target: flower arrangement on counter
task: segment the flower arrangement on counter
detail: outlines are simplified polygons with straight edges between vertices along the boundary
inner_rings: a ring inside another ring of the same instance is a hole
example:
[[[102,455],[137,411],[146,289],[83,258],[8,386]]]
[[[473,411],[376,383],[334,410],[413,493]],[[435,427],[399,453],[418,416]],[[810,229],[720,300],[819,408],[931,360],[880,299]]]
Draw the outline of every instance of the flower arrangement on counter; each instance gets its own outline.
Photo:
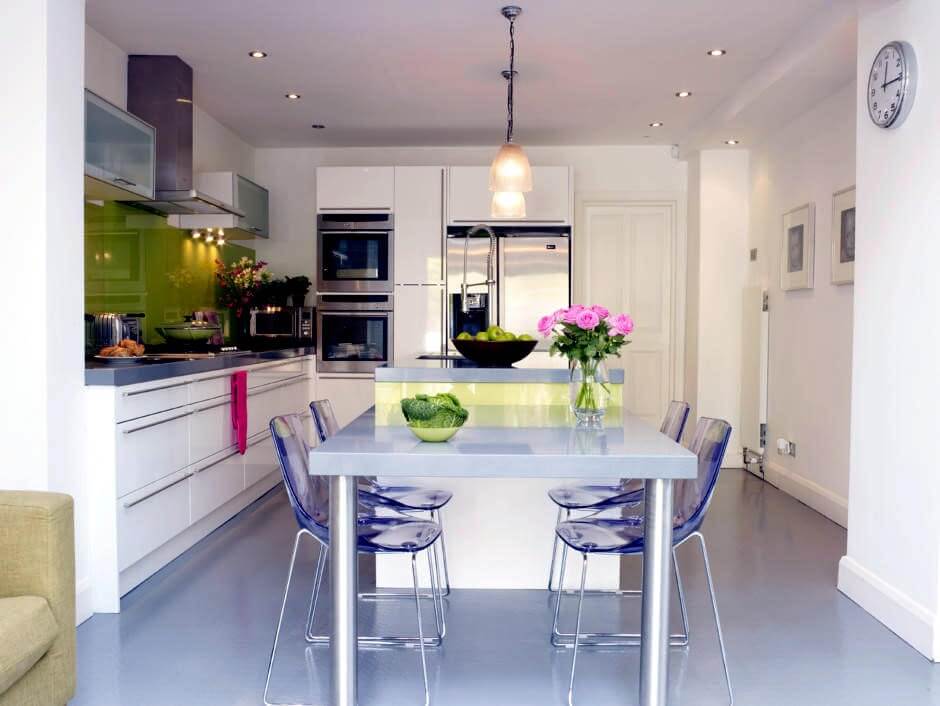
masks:
[[[562,355],[568,358],[571,371],[571,379],[569,391],[572,410],[581,426],[598,426],[605,412],[610,393],[604,361],[607,356],[619,356],[621,348],[629,342],[626,338],[634,329],[635,325],[631,316],[625,313],[611,314],[607,308],[597,305],[588,306],[575,305],[542,317],[537,324],[538,331],[544,337],[554,337],[549,350],[551,355]]]
[[[233,312],[235,316],[240,318],[247,315],[259,291],[263,285],[271,280],[271,275],[267,270],[267,263],[263,261],[255,261],[247,257],[243,257],[228,267],[223,261],[216,260],[216,279],[220,289],[219,303]]]

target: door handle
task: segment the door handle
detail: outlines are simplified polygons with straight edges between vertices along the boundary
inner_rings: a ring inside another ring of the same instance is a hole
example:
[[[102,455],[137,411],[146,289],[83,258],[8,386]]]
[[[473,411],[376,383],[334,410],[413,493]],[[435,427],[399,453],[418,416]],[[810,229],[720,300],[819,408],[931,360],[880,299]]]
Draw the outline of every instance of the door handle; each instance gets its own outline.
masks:
[[[193,473],[189,472],[180,478],[142,497],[130,502],[123,503],[124,508],[130,508],[155,496],[170,488],[175,486],[191,477]]]
[[[143,430],[186,417],[191,416],[194,412],[192,411],[189,411],[170,417],[162,419],[158,421],[131,429],[124,429],[123,434],[128,435]]]

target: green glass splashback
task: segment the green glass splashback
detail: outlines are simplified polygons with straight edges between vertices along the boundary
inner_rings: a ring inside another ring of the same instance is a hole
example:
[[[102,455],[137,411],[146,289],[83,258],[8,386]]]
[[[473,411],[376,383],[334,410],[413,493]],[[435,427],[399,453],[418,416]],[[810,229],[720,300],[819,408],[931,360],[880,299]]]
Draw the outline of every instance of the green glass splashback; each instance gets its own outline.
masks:
[[[165,218],[116,202],[106,202],[101,206],[85,203],[85,311],[92,314],[101,312],[144,313],[144,342],[154,344],[165,342],[154,328],[165,322],[178,322],[196,309],[218,308],[214,271],[216,258],[229,264],[243,256],[254,258],[254,250],[228,242],[221,247],[190,238],[189,232],[168,226]]]

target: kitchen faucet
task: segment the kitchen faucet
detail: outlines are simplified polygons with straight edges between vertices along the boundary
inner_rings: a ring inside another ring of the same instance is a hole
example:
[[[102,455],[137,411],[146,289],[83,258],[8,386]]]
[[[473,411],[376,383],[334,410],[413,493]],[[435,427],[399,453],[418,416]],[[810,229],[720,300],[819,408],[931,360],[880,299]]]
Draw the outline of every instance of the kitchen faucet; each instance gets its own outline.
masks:
[[[490,226],[483,224],[478,224],[469,228],[465,236],[463,259],[463,275],[461,287],[461,309],[464,314],[469,312],[467,291],[469,287],[481,286],[486,285],[488,298],[488,309],[492,304],[492,286],[496,283],[494,269],[494,262],[497,246],[497,237],[495,232]],[[467,283],[468,259],[468,253],[470,238],[478,232],[486,232],[489,237],[489,248],[487,256],[486,281],[470,284]]]

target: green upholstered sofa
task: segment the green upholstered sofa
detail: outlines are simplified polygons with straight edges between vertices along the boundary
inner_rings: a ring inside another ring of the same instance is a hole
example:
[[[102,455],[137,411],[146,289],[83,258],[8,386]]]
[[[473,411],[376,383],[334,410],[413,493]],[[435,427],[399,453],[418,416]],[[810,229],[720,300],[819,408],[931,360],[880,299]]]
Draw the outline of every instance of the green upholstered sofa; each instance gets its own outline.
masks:
[[[54,493],[19,491],[0,491],[0,706],[62,706],[68,702],[75,690],[75,587],[73,504],[71,496]]]

